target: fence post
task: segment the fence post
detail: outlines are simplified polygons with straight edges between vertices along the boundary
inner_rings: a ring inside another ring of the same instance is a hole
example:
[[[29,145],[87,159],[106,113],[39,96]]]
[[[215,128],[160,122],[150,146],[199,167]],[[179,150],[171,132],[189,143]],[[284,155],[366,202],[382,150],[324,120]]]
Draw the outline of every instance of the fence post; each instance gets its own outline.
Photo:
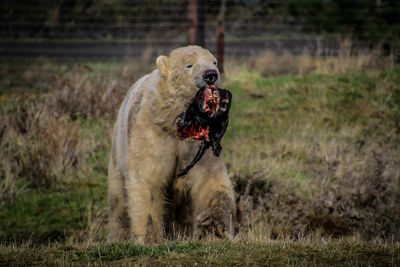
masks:
[[[205,43],[204,39],[205,35],[205,0],[189,0],[188,3],[188,45],[198,45],[204,47]]]
[[[221,74],[225,73],[224,72],[224,67],[223,69],[224,61],[224,40],[225,20],[226,4],[226,0],[222,0],[221,3],[218,17],[217,21],[218,23],[216,35],[216,51],[218,64],[218,68]]]

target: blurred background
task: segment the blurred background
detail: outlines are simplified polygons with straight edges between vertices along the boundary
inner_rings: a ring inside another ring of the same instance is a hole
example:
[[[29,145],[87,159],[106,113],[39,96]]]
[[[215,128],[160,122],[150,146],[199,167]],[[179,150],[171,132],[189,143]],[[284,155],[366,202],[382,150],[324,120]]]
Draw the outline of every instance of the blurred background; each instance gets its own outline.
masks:
[[[250,241],[350,237],[350,242],[363,242],[367,240],[400,240],[400,18],[400,1],[392,0],[166,0],[162,1],[126,0],[0,0],[0,256],[7,254],[15,243],[91,245],[105,243],[108,228],[107,171],[112,129],[122,100],[134,82],[155,68],[155,58],[177,47],[192,44],[202,45],[217,55],[220,66],[225,72],[222,86],[233,93],[230,124],[223,140],[223,156],[235,188],[236,205],[235,232],[237,240]],[[379,257],[370,256],[380,265],[382,260],[391,260],[383,254]],[[332,264],[330,255],[324,265]]]
[[[192,43],[199,44],[215,52],[218,25],[224,25],[225,52],[228,57],[246,57],[256,55],[268,49],[278,53],[286,51],[297,55],[306,51],[314,53],[319,49],[322,54],[336,54],[340,39],[349,38],[359,47],[369,48],[380,46],[388,53],[394,52],[398,58],[398,45],[400,30],[400,2],[393,0],[240,0],[169,0],[157,1],[135,0],[37,0],[0,0],[0,55],[15,57],[44,57],[78,59],[101,59],[152,58],[173,48]]]

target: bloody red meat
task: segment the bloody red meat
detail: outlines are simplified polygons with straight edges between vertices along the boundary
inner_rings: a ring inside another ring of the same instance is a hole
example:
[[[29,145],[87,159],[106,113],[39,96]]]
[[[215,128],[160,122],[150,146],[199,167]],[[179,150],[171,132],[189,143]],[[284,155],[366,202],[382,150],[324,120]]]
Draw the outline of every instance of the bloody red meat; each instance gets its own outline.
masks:
[[[179,172],[176,177],[185,176],[189,171],[202,157],[207,149],[211,147],[215,157],[219,157],[222,149],[221,140],[227,128],[229,121],[229,111],[231,106],[232,94],[228,90],[220,88],[214,85],[209,85],[199,89],[195,96],[184,112],[179,115],[176,123],[177,127],[176,132],[179,137],[195,139],[200,141],[200,146],[192,162]]]
[[[209,132],[209,124],[204,127],[199,124],[195,121],[190,127],[179,128],[181,127],[177,127],[177,135],[182,138],[191,138],[197,140],[205,140],[210,143]],[[214,117],[218,110],[219,106],[219,94],[216,85],[210,85],[205,88],[204,94],[203,107],[204,112],[210,113],[210,117]]]
[[[207,124],[205,128],[200,125],[196,122],[195,123],[190,126],[192,127],[182,128],[177,127],[177,133],[179,137],[184,138],[191,138],[197,140],[205,140],[208,142],[210,142],[209,135],[209,124],[208,126]]]

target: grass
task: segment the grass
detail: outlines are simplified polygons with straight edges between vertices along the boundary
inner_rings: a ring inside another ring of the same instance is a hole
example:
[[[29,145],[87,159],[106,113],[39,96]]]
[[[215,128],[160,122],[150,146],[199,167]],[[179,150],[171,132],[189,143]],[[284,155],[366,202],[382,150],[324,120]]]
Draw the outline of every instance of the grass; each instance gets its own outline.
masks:
[[[17,247],[0,247],[0,258],[5,264],[24,265],[40,264],[47,265],[64,265],[73,266],[85,263],[98,266],[126,266],[132,264],[166,266],[255,266],[283,265],[288,266],[325,266],[329,265],[354,266],[369,266],[373,265],[386,266],[392,266],[400,264],[400,249],[398,244],[385,244],[377,242],[364,242],[341,239],[343,240],[298,241],[240,242],[214,241],[201,241],[173,242],[152,246],[144,246],[127,243],[82,247],[70,245],[43,246],[32,249]]]
[[[233,92],[230,126],[223,140],[223,155],[235,186],[237,209],[234,240],[229,242],[210,238],[198,241],[185,238],[153,246],[141,246],[130,243],[104,245],[107,228],[107,168],[111,131],[120,103],[131,84],[155,65],[136,62],[63,62],[47,60],[21,60],[1,59],[0,64],[0,231],[0,265],[123,265],[138,264],[190,266],[195,265],[312,265],[316,266],[337,265],[358,266],[381,265],[399,265],[400,208],[398,204],[400,197],[400,71],[389,59],[371,55],[359,54],[355,57],[344,52],[335,58],[285,55],[281,57],[268,53],[247,63],[231,61],[226,66],[225,87]],[[276,59],[279,64],[271,65]]]
[[[235,100],[232,107],[232,122],[223,143],[227,152],[226,157],[233,179],[242,186],[243,209],[247,212],[252,211],[253,219],[265,224],[264,211],[268,210],[271,223],[286,224],[284,231],[296,235],[311,231],[323,235],[352,233],[359,230],[365,238],[371,238],[378,235],[389,236],[394,226],[388,221],[394,222],[399,211],[394,204],[398,199],[399,163],[399,126],[398,99],[399,81],[398,70],[384,70],[323,74],[315,72],[300,76],[283,76],[275,78],[266,78],[256,71],[239,70],[227,86],[234,92]],[[264,181],[265,188],[249,197],[243,185],[253,180]],[[271,193],[265,199],[265,191]],[[280,229],[272,229],[278,234]]]

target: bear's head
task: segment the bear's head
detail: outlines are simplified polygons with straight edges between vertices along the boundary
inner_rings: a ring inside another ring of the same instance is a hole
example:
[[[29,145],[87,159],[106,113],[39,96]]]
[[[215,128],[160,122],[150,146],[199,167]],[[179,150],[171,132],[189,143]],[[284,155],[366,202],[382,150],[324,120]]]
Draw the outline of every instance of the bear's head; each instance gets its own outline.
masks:
[[[208,85],[214,85],[219,86],[221,80],[219,71],[218,71],[216,58],[207,50],[197,46],[188,46],[173,50],[168,57],[164,56],[159,56],[156,61],[158,69],[163,77],[168,83],[170,90],[172,89],[174,94],[183,96],[187,99],[191,99],[195,95],[199,88],[203,88]]]

